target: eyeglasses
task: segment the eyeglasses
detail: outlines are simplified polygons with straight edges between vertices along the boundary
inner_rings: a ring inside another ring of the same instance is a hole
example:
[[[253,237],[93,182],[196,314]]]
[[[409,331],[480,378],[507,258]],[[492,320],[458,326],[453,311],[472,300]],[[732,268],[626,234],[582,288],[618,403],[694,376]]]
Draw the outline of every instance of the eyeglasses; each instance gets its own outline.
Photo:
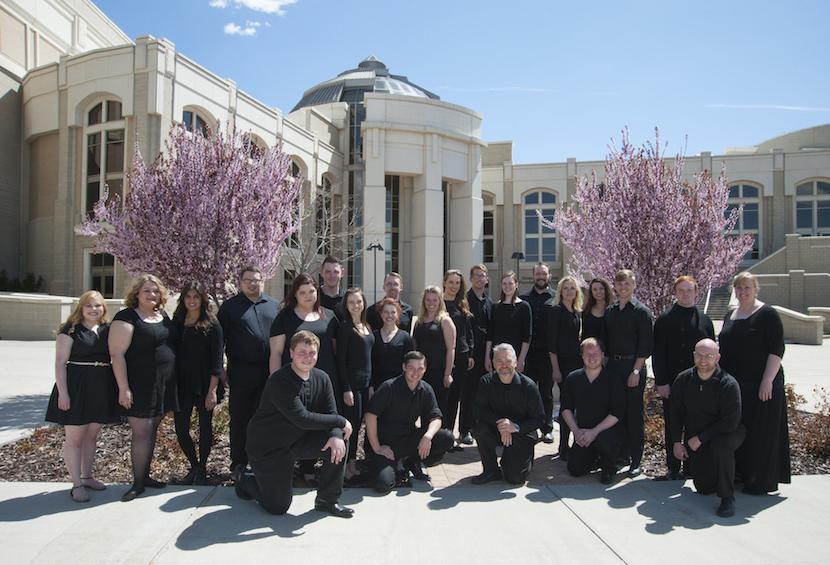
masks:
[[[705,355],[695,352],[693,354],[696,359],[706,359],[712,361],[717,359],[718,355],[719,354],[713,354]]]
[[[488,278],[488,275],[480,274],[475,274],[470,276],[471,279],[476,279],[480,280]]]
[[[255,279],[247,278],[242,280],[243,283],[249,285],[255,284],[259,284],[263,282],[262,279]]]

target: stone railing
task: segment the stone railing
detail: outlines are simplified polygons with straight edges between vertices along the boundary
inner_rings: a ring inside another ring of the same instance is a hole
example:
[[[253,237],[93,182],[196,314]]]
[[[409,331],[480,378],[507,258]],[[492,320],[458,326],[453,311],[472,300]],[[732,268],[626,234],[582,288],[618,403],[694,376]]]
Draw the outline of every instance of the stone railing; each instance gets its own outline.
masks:
[[[2,292],[0,296],[0,339],[13,340],[53,340],[60,326],[68,318],[79,298],[47,295],[43,294],[8,293]],[[122,308],[122,299],[106,300],[110,319],[117,312]]]

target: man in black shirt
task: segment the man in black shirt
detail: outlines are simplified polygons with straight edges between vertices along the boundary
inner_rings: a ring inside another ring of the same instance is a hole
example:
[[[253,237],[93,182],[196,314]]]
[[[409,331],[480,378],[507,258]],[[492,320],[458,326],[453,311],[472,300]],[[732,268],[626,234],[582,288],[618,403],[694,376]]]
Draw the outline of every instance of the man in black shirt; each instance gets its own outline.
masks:
[[[366,437],[375,455],[371,461],[373,486],[379,493],[387,493],[394,487],[397,473],[411,472],[416,479],[429,481],[430,477],[426,474],[424,466],[438,461],[453,445],[454,440],[451,431],[441,428],[442,418],[432,387],[422,381],[426,368],[426,358],[420,351],[411,351],[404,356],[403,375],[383,382],[373,396],[365,416],[366,428]],[[416,422],[420,417],[421,426],[416,428]]]
[[[553,392],[552,365],[548,352],[549,348],[547,327],[551,306],[555,296],[553,290],[549,287],[550,275],[549,267],[544,262],[540,262],[535,265],[533,273],[534,285],[531,289],[521,294],[520,298],[530,304],[532,311],[532,337],[525,363],[524,373],[535,381],[539,389],[545,413],[545,419],[540,429],[542,436],[542,441],[546,443],[553,443],[554,439],[552,433],[553,425]]]
[[[697,493],[708,494],[715,492],[722,500],[716,513],[724,518],[734,515],[735,450],[742,444],[745,436],[745,429],[741,423],[741,397],[740,386],[734,378],[720,368],[718,364],[720,357],[718,346],[712,339],[706,338],[697,343],[694,349],[694,367],[679,374],[673,384],[670,397],[673,446],[674,456],[681,461],[687,461]]]
[[[626,401],[626,411],[623,423],[627,434],[620,451],[626,464],[630,463],[628,474],[631,478],[642,474],[641,464],[645,438],[643,397],[646,381],[645,361],[652,354],[654,338],[651,311],[632,295],[636,286],[635,274],[629,270],[620,270],[615,276],[614,287],[618,300],[606,308],[601,341],[605,344],[608,361],[606,367],[621,378],[624,386]]]
[[[486,373],[484,361],[491,313],[494,301],[483,291],[489,282],[487,266],[481,264],[476,264],[470,270],[470,288],[466,294],[472,315],[472,323],[474,339],[473,359],[474,363],[472,369],[468,370],[462,391],[459,415],[459,429],[460,443],[472,446],[473,440],[471,431],[474,424],[473,409],[473,403],[479,381]]]
[[[617,469],[615,461],[623,434],[618,423],[625,414],[625,400],[622,384],[618,376],[601,366],[604,353],[601,342],[594,338],[587,338],[580,346],[584,367],[567,375],[561,403],[563,420],[573,432],[575,444],[571,447],[568,462],[568,471],[574,476],[581,476],[589,473],[598,459],[602,472],[600,480],[602,484],[610,484]]]
[[[680,461],[674,456],[672,447],[670,393],[672,384],[679,373],[694,366],[693,352],[696,343],[703,338],[708,337],[714,339],[715,335],[712,320],[695,306],[698,287],[693,277],[681,276],[674,282],[674,293],[678,302],[657,317],[654,327],[654,347],[652,362],[657,392],[663,399],[663,407],[665,426],[666,461],[668,470],[666,478],[670,480],[678,480],[682,478]]]
[[[395,272],[391,272],[386,275],[383,286],[385,293],[385,297],[393,299],[399,302],[402,311],[398,323],[398,327],[410,333],[412,332],[411,324],[413,317],[413,311],[410,305],[402,301],[399,297],[403,287],[402,279],[401,275]],[[371,327],[373,331],[381,329],[383,325],[382,319],[376,303],[367,308],[367,322]]]
[[[324,260],[320,269],[319,274],[323,281],[321,288],[320,299],[320,303],[323,307],[334,311],[336,317],[342,322],[344,319],[344,315],[342,302],[343,298],[343,294],[340,288],[340,284],[344,273],[341,261],[337,258],[332,256],[327,256]]]
[[[324,456],[314,509],[348,519],[354,511],[339,504],[339,500],[342,493],[347,442],[353,431],[349,421],[337,413],[331,381],[325,372],[314,368],[319,348],[319,338],[309,331],[303,330],[293,335],[290,345],[291,364],[284,366],[269,377],[259,408],[249,424],[247,446],[252,472],[246,472],[241,464],[237,470],[236,495],[244,499],[255,499],[269,513],[280,515],[287,513],[292,501],[292,479],[296,459],[316,459],[329,450],[331,456]]]
[[[259,404],[263,389],[269,375],[268,364],[270,353],[269,339],[271,326],[280,308],[278,301],[262,292],[263,274],[259,267],[251,265],[243,268],[240,276],[242,292],[224,302],[219,309],[217,316],[223,331],[227,361],[227,373],[230,386],[229,399],[231,471],[248,462],[246,450],[246,432],[248,424]]]
[[[511,344],[499,344],[493,349],[495,370],[480,380],[475,399],[475,411],[477,422],[473,429],[484,471],[472,479],[473,484],[479,485],[503,478],[511,484],[522,484],[531,471],[538,428],[543,424],[544,410],[538,389],[532,380],[516,371],[517,361],[515,351]],[[495,450],[499,443],[504,446],[500,470]]]

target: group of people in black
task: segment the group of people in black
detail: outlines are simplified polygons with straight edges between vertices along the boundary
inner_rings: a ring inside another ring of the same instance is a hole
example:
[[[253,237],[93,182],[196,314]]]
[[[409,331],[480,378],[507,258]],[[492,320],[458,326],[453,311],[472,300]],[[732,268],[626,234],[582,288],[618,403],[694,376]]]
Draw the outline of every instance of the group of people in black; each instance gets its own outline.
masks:
[[[653,323],[651,311],[635,298],[636,280],[633,271],[619,270],[612,284],[600,277],[589,282],[584,301],[580,281],[567,275],[552,290],[548,265],[539,262],[533,270],[533,288],[519,295],[517,275],[511,271],[503,274],[498,302],[485,293],[489,278],[486,266],[478,263],[469,272],[470,289],[461,270],[446,271],[441,286],[425,287],[417,313],[400,298],[404,279],[394,271],[384,277],[384,298],[370,306],[360,288],[341,289],[342,263],[328,256],[319,271],[322,286],[307,273],[296,276],[282,304],[264,293],[262,270],[249,265],[240,272],[240,293],[223,302],[216,317],[209,311],[207,294],[198,282],[183,289],[172,321],[164,314],[165,288],[154,275],[138,276],[110,327],[104,300],[95,290],[84,294],[58,337],[55,387],[46,419],[66,425],[65,461],[74,484],[71,494],[76,501],[90,500],[85,489],[100,490],[106,486],[91,477],[95,442],[100,426],[126,415],[133,432],[131,447],[134,483],[121,499],[130,501],[147,489],[165,486],[149,474],[157,427],[164,413],[174,410],[177,435],[192,468],[179,484],[203,484],[212,440],[211,413],[229,384],[231,472],[239,498],[254,499],[270,513],[285,514],[291,503],[293,485],[317,486],[316,509],[343,518],[354,512],[340,504],[343,486],[370,485],[382,493],[410,480],[430,480],[427,469],[451,451],[476,443],[483,469],[471,482],[478,485],[501,480],[522,485],[532,469],[536,442],[554,443],[558,424],[559,457],[575,477],[600,469],[600,481],[607,485],[623,467],[632,478],[640,474],[645,439],[643,401],[648,357],[652,357],[657,391],[664,400],[668,480],[691,476],[699,493],[718,492],[720,516],[733,515],[736,472],[747,493],[773,492],[791,476],[783,384],[783,328],[775,310],[757,300],[758,283],[750,273],[740,273],[733,282],[739,306],[727,315],[717,345],[711,320],[695,306],[697,283],[690,277],[679,277],[673,286],[677,302]],[[193,406],[198,408],[200,427],[198,455],[189,430]],[[364,461],[358,462],[358,432],[365,421]],[[555,414],[554,387],[560,387],[560,411]]]

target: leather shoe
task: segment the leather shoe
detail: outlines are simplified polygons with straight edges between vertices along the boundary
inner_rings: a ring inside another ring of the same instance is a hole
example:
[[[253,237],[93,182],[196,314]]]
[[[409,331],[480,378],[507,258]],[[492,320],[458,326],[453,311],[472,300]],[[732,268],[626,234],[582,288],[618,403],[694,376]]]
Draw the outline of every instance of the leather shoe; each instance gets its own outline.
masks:
[[[636,466],[632,466],[629,468],[628,475],[630,478],[634,478],[640,476],[642,473],[642,467],[638,465]]]
[[[411,472],[413,478],[423,481],[430,481],[431,479],[430,475],[427,473],[422,461],[420,460],[414,460],[411,458],[406,461],[406,469]]]
[[[721,498],[721,502],[717,510],[717,515],[723,517],[730,517],[734,515],[735,511],[734,498],[730,497]]]
[[[245,474],[240,474],[234,482],[235,493],[237,497],[243,500],[251,500],[253,497],[245,486],[244,481],[248,478],[243,475]]]
[[[166,483],[153,479],[148,476],[144,479],[144,483],[143,483],[145,487],[159,489],[164,488],[168,485]]]
[[[459,443],[466,445],[472,445],[473,443],[473,438],[470,432],[467,432],[459,441]]]
[[[143,485],[133,484],[131,488],[127,492],[122,495],[121,500],[124,502],[132,501],[139,495],[143,493],[145,489]]]
[[[551,444],[554,443],[554,439],[552,433],[550,432],[546,432],[548,433],[543,434],[541,438],[541,441],[547,444]]]
[[[339,502],[326,502],[319,500],[315,500],[315,510],[328,513],[333,516],[344,518],[350,518],[354,515],[354,510],[341,505]]]
[[[603,471],[601,475],[600,480],[601,484],[606,484],[604,485],[610,484],[613,482],[614,474],[611,472],[607,472]]]
[[[502,473],[500,469],[495,470],[490,472],[485,472],[473,478],[471,482],[476,485],[482,485],[493,481],[502,479]]]

